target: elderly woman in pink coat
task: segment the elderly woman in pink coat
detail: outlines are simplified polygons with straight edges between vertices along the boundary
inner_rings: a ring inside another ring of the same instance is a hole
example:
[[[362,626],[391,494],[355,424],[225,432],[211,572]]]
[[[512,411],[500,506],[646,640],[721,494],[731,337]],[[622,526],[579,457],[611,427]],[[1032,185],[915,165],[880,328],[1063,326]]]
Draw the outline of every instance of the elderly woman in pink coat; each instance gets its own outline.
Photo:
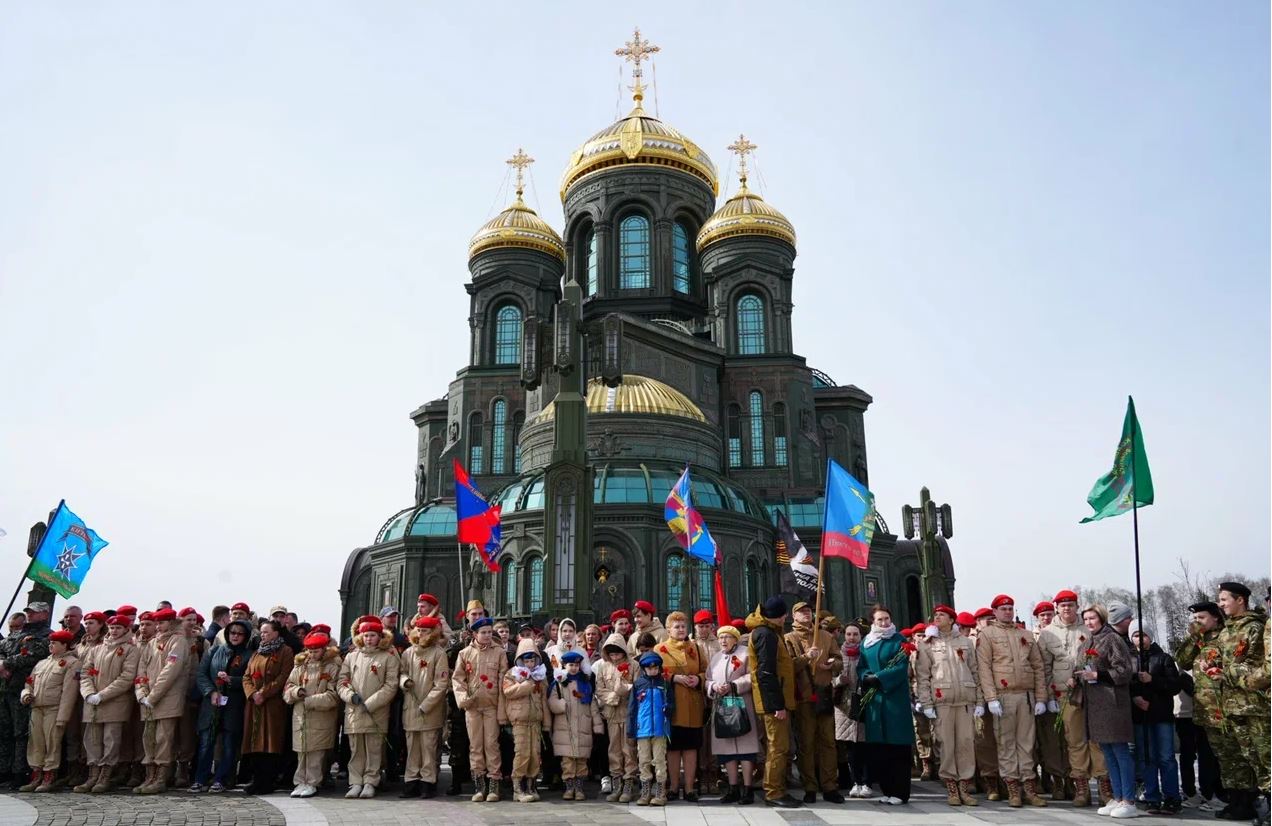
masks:
[[[718,761],[726,767],[730,790],[719,802],[727,804],[750,804],[754,802],[753,775],[758,743],[758,725],[753,705],[747,648],[738,645],[741,633],[729,624],[718,629],[717,638],[720,648],[710,659],[706,673],[707,692],[713,703],[712,721],[708,724],[711,729],[711,749]],[[736,704],[740,700],[750,727],[740,736],[726,737],[716,736],[715,711],[720,704]],[[738,775],[739,762],[742,769],[741,786]]]

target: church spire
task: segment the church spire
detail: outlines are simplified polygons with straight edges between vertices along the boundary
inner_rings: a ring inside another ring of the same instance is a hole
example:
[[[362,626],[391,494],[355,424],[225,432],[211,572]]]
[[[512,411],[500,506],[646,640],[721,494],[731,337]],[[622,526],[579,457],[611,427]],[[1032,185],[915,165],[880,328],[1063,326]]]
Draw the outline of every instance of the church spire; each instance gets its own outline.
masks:
[[[660,47],[642,39],[640,31],[636,26],[633,39],[625,43],[624,47],[616,50],[615,54],[634,64],[632,75],[634,84],[631,88],[636,110],[641,110],[644,93],[644,87],[642,82],[643,74],[641,63],[645,60],[649,60],[651,55],[660,51]]]

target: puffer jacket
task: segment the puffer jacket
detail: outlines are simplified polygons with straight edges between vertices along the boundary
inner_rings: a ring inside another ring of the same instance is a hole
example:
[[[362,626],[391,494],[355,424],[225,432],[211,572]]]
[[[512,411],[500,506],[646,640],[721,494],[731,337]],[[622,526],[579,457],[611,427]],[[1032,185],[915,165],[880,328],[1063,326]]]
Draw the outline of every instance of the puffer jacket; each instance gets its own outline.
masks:
[[[642,672],[636,678],[629,696],[627,736],[631,738],[669,737],[671,730],[671,722],[675,709],[675,694],[661,674],[652,678]]]
[[[978,676],[981,692],[986,702],[997,700],[1000,694],[1027,692],[1032,694],[1032,702],[1044,702],[1052,696],[1046,691],[1045,672],[1038,646],[1031,633],[1012,624],[994,620],[981,630],[976,641]]]
[[[466,711],[491,707],[496,708],[499,723],[506,721],[504,699],[501,689],[502,677],[507,668],[506,652],[500,643],[493,642],[483,650],[473,641],[459,653],[451,678],[454,697],[459,708]]]
[[[522,639],[518,644],[515,654],[514,665],[505,672],[502,679],[502,690],[506,714],[510,723],[523,723],[540,724],[544,730],[549,730],[549,716],[546,711],[546,686],[548,682],[546,666],[544,672],[544,679],[536,680],[531,675],[531,669],[519,664],[520,657],[528,653],[540,654],[532,639]]]
[[[353,637],[353,646],[342,663],[336,691],[345,704],[344,719],[345,734],[387,734],[391,702],[398,690],[400,670],[400,659],[394,650],[392,636],[382,635],[375,649],[366,647],[362,633]],[[363,706],[354,705],[353,700],[355,694],[361,695]]]
[[[292,707],[292,748],[298,752],[326,751],[335,747],[339,713],[339,699],[336,688],[342,663],[338,647],[331,645],[323,649],[306,649],[294,657],[292,669],[287,679],[283,694],[284,701]],[[299,696],[302,688],[305,696]]]
[[[979,684],[975,643],[969,638],[963,637],[956,627],[951,632],[933,637],[917,647],[916,664],[917,701],[925,707],[967,706],[981,703],[983,698]]]
[[[750,632],[748,644],[748,665],[751,674],[754,705],[757,714],[774,713],[781,710],[794,711],[796,707],[794,662],[782,636],[783,629],[779,621],[763,618],[758,607],[746,618],[745,623]]]
[[[181,717],[185,709],[189,674],[186,664],[189,656],[189,641],[180,631],[174,632],[165,631],[156,635],[152,640],[142,646],[135,692],[138,703],[149,697],[150,709],[142,708],[141,719],[145,721]]]
[[[858,722],[850,717],[851,698],[857,687],[857,668],[860,657],[859,646],[854,647],[855,654],[849,655],[849,646],[845,645],[841,649],[843,664],[841,672],[834,677],[833,684],[835,692],[835,740],[847,742],[859,742],[862,738],[862,732]]]
[[[1174,698],[1181,688],[1179,673],[1173,658],[1156,643],[1152,643],[1142,657],[1132,656],[1137,669],[1141,668],[1151,676],[1150,682],[1142,683],[1137,674],[1130,679],[1130,691],[1132,698],[1132,722],[1139,724],[1174,723]],[[1137,697],[1147,701],[1150,707],[1142,711],[1133,701]]]
[[[562,757],[587,758],[591,753],[593,733],[603,733],[603,722],[594,692],[590,702],[584,704],[573,680],[557,681],[548,690],[548,708],[552,715],[551,736],[555,756]],[[587,676],[580,674],[578,680],[587,681]]]
[[[447,709],[445,699],[450,687],[450,671],[443,643],[444,636],[440,629],[428,629],[412,628],[408,636],[410,644],[401,655],[400,683],[403,695],[402,723],[405,731],[429,731],[442,728],[445,722]]]
[[[654,638],[656,643],[660,643],[668,638],[668,632],[662,624],[658,617],[654,616],[647,627],[643,629],[637,629],[629,636],[627,644],[629,654],[633,657],[639,656],[639,652],[637,646],[637,642],[643,634],[650,633]]]
[[[618,633],[612,633],[602,645],[603,658],[594,667],[595,693],[595,701],[600,704],[602,717],[608,721],[618,722],[627,718],[628,698],[639,666],[629,658],[617,664],[609,661],[605,654],[606,650],[621,649],[626,656],[626,641]]]
[[[26,679],[20,698],[25,702],[29,697],[31,706],[48,709],[56,709],[56,724],[66,725],[71,719],[76,709],[79,698],[77,675],[81,663],[72,648],[59,656],[50,655],[36,664],[30,675]]]
[[[106,723],[127,722],[133,714],[136,702],[133,690],[137,673],[140,651],[126,634],[113,642],[106,642],[92,649],[87,661],[80,664],[80,693],[85,700],[94,693],[101,697],[97,707],[86,705],[85,721],[91,723]]]
[[[1037,640],[1044,666],[1044,680],[1053,698],[1057,692],[1068,692],[1068,682],[1076,672],[1082,670],[1086,651],[1089,647],[1090,632],[1086,629],[1080,617],[1071,625],[1064,625],[1058,616],[1040,632]]]

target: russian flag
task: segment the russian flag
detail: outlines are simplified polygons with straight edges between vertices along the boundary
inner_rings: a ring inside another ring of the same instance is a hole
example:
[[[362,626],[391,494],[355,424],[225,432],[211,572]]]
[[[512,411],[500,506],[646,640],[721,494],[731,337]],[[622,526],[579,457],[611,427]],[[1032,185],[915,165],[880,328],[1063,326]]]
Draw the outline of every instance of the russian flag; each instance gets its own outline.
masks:
[[[472,482],[470,476],[457,459],[452,459],[455,479],[457,526],[457,539],[460,544],[471,544],[477,548],[485,564],[490,571],[497,573],[501,571],[497,558],[501,545],[500,507],[489,505]]]
[[[846,558],[856,566],[863,569],[868,567],[869,550],[875,526],[875,514],[874,497],[870,491],[833,460],[829,460],[828,466],[824,524],[821,546],[822,556]]]

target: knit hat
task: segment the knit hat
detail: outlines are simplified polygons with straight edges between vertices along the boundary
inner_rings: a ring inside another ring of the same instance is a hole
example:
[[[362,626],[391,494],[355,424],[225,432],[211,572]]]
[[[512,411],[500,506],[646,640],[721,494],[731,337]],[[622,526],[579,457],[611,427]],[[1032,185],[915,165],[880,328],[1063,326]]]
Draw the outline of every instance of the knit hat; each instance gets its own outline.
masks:
[[[735,640],[740,639],[741,633],[731,625],[722,625],[717,631],[717,637],[721,634],[726,634],[733,637]]]
[[[767,619],[776,619],[781,617],[787,613],[787,606],[784,599],[780,596],[773,596],[764,602],[760,610],[761,616]]]
[[[1119,601],[1114,601],[1109,603],[1108,608],[1108,624],[1115,625],[1124,621],[1132,618],[1133,614],[1129,606]]]
[[[656,653],[651,651],[641,656],[638,662],[642,668],[655,667],[661,668],[663,664],[662,658]]]
[[[1144,629],[1140,620],[1133,620],[1128,628],[1128,636],[1133,636],[1138,633],[1142,633],[1151,639],[1152,637],[1152,633]]]

